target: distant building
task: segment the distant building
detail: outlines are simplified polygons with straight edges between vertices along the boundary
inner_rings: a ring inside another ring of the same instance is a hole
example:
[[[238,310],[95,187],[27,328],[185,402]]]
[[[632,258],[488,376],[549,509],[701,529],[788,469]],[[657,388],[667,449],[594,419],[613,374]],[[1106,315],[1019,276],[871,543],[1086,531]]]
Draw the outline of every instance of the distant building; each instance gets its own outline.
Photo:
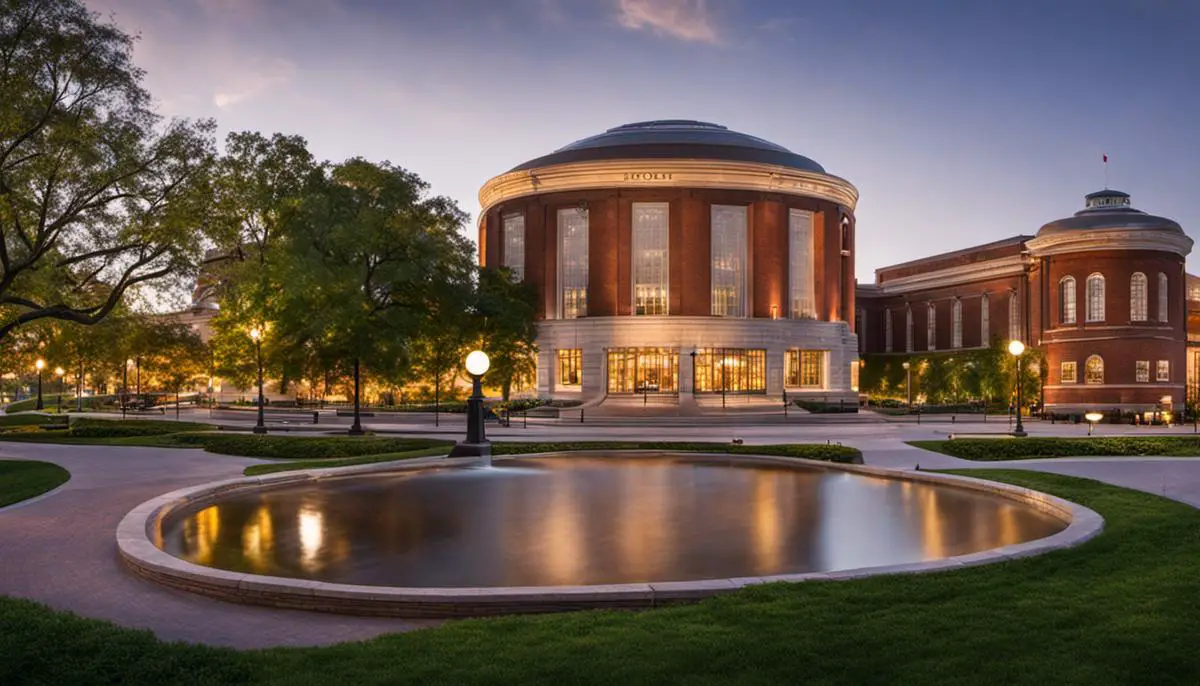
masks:
[[[1021,235],[988,244],[877,269],[875,284],[858,288],[857,332],[862,353],[899,355],[980,348],[995,340],[1017,339],[1044,350],[1048,367],[1043,395],[1047,409],[1061,413],[1113,409],[1138,412],[1182,407],[1185,400],[1196,398],[1196,357],[1187,353],[1190,311],[1195,330],[1200,332],[1200,282],[1185,274],[1185,259],[1194,244],[1177,222],[1133,209],[1129,195],[1112,189],[1086,195],[1085,207],[1072,216],[1045,224],[1035,235]]]

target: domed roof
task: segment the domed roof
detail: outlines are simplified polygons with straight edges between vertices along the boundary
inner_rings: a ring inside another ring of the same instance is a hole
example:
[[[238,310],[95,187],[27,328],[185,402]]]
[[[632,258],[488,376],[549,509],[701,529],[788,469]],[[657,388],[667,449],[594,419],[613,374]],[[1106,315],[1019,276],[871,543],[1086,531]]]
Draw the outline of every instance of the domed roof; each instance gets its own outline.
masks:
[[[1039,237],[1069,232],[1111,229],[1152,229],[1183,233],[1182,227],[1174,220],[1149,214],[1131,207],[1129,194],[1115,190],[1106,189],[1086,195],[1086,207],[1070,217],[1057,220],[1044,225],[1038,232]]]
[[[712,123],[689,120],[656,120],[626,124],[572,143],[549,154],[526,162],[510,170],[519,171],[574,162],[626,159],[655,159],[678,158],[752,162],[782,166],[804,171],[825,174],[825,169],[812,159],[796,154],[777,144]]]

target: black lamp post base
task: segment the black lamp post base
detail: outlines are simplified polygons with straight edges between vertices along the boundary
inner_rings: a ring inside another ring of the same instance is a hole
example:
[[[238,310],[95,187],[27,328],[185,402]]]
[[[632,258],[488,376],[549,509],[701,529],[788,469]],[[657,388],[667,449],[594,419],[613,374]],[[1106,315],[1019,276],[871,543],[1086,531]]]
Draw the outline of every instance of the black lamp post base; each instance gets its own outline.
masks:
[[[1027,432],[1022,429],[1018,429],[1014,431],[1010,434],[1016,437],[1025,437],[1028,435]]]
[[[351,426],[348,431],[348,435],[353,436],[362,436],[366,434],[366,431],[360,426]]]
[[[470,443],[462,442],[458,443],[454,446],[449,454],[448,458],[456,458],[469,457],[480,458],[482,463],[490,464],[491,460],[492,451],[490,442],[485,441],[480,443]]]
[[[256,426],[252,428],[254,434],[266,434],[268,429],[264,426]]]

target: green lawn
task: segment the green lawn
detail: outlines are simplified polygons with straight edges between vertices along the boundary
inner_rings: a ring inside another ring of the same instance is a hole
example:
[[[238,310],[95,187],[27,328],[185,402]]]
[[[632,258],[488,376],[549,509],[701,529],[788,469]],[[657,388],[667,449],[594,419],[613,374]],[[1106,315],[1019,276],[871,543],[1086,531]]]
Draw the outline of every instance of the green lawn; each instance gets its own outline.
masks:
[[[15,427],[38,426],[49,423],[54,420],[61,421],[60,419],[38,414],[6,414],[0,416],[0,429]]]
[[[1065,438],[1037,437],[990,439],[921,440],[908,442],[913,446],[965,459],[979,461],[995,461],[1079,456],[1147,456],[1200,457],[1200,436],[1104,436],[1100,437]]]
[[[635,613],[602,611],[464,621],[438,628],[331,647],[241,652],[158,642],[149,633],[81,619],[20,600],[0,599],[0,683],[113,683],[440,684],[497,683],[596,684],[689,683],[1012,684],[1200,684],[1200,511],[1174,501],[1076,478],[1016,471],[970,471],[970,476],[982,476],[1054,493],[1098,510],[1107,520],[1105,534],[1079,547],[1028,559],[943,573],[881,577],[856,581],[768,585],[692,605]]]
[[[44,462],[17,460],[0,460],[0,508],[40,495],[53,489],[66,482],[71,477],[68,471],[56,465]],[[0,559],[3,559],[4,553],[0,553]]]

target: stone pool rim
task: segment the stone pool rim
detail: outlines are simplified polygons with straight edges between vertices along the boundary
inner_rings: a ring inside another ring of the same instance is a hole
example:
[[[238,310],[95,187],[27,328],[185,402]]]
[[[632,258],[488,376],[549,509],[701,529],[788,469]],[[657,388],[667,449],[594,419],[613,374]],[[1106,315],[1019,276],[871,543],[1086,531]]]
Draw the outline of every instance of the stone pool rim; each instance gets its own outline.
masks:
[[[606,450],[602,449],[496,456],[493,461],[534,458],[567,458],[571,456],[659,458],[665,457],[811,468],[959,488],[985,493],[1021,503],[1066,523],[1066,529],[1046,537],[978,552],[921,562],[865,567],[844,570],[702,580],[567,586],[490,587],[394,587],[345,584],[236,572],[196,564],[173,556],[155,545],[153,531],[162,520],[180,508],[217,499],[234,491],[289,486],[311,481],[439,468],[470,467],[477,458],[428,457],[388,463],[302,470],[211,482],[169,492],[138,505],[121,520],[116,535],[120,558],[134,574],[167,586],[231,602],[356,615],[414,618],[453,618],[592,609],[646,609],[684,602],[693,602],[761,583],[856,579],[875,575],[943,571],[1027,557],[1082,544],[1102,532],[1105,520],[1096,512],[1075,503],[1031,489],[971,477],[775,456],[656,450]]]

